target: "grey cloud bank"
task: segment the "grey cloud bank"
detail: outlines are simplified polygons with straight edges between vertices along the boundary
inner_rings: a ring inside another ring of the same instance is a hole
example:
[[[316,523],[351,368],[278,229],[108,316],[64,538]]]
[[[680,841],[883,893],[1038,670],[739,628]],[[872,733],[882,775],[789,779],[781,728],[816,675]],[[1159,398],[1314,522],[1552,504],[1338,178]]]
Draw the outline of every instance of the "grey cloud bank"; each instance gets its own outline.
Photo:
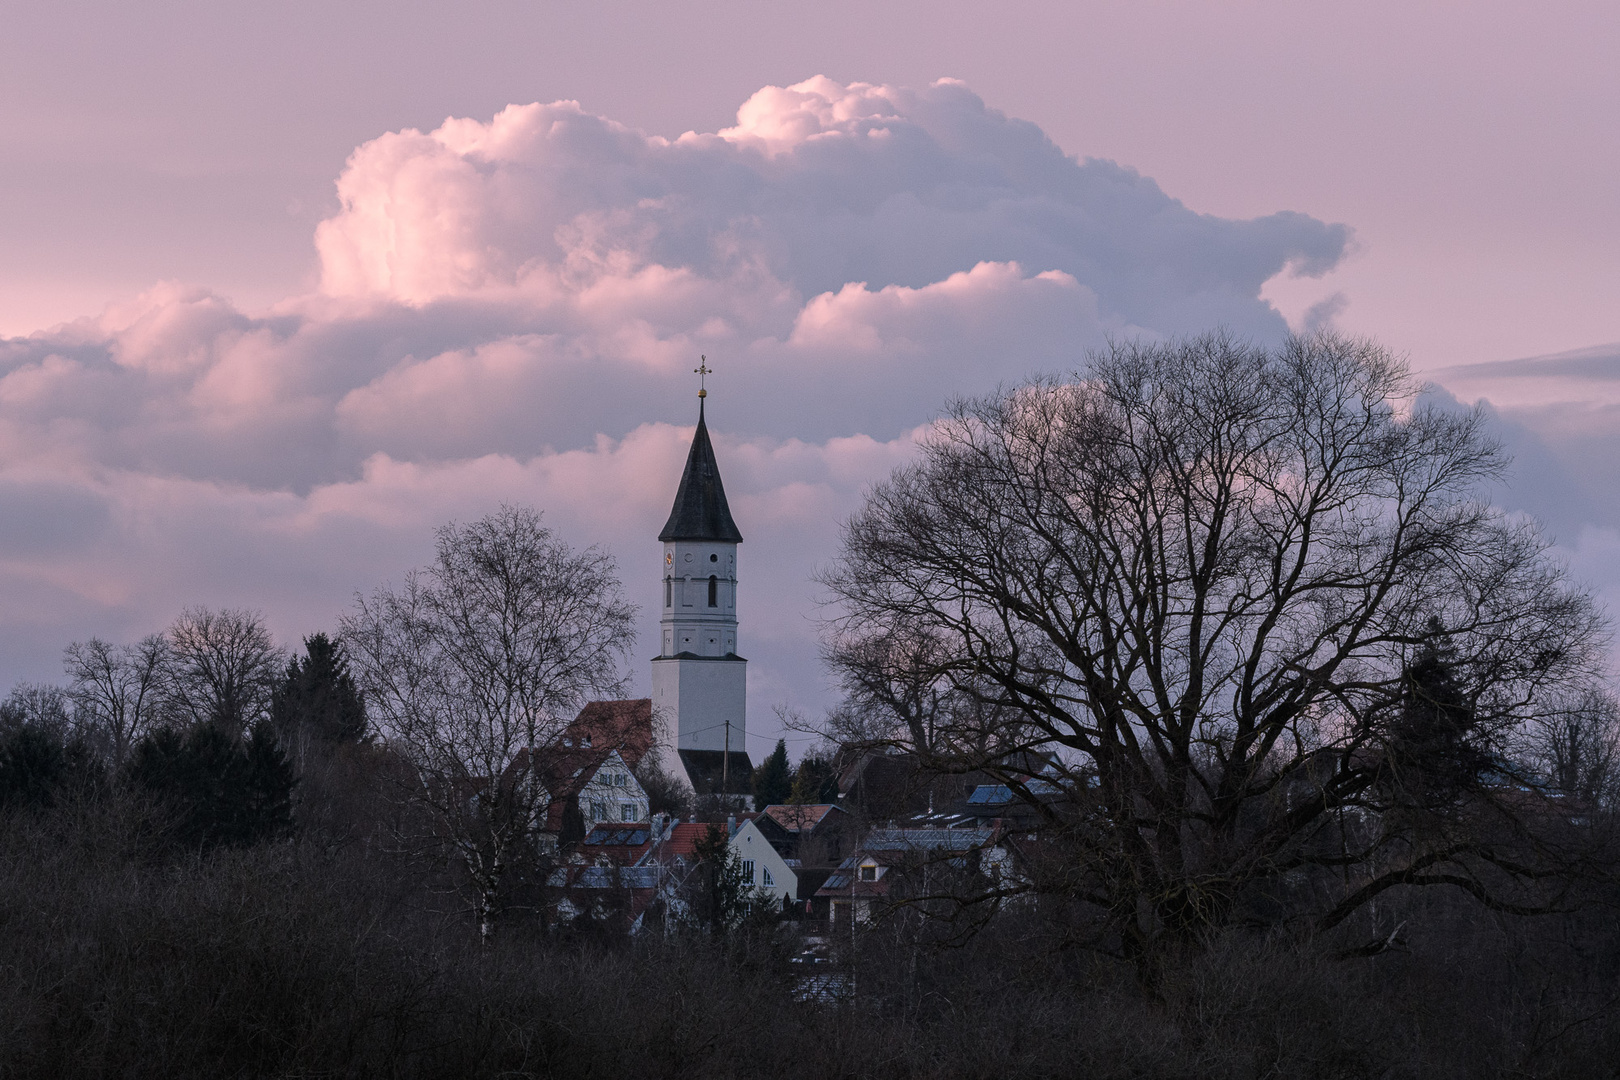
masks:
[[[435,524],[482,513],[502,500],[534,502],[570,540],[606,542],[619,556],[631,597],[651,606],[656,529],[667,511],[694,407],[691,370],[702,353],[718,371],[710,401],[720,460],[745,536],[741,614],[757,717],[779,700],[814,709],[826,700],[815,660],[811,567],[834,552],[838,524],[867,484],[907,456],[911,434],[949,396],[1072,365],[1108,334],[1176,335],[1220,324],[1265,341],[1287,330],[1259,289],[1278,273],[1322,274],[1343,257],[1350,230],[1289,211],[1242,222],[1196,214],[1128,168],[1066,157],[1036,126],[1001,115],[957,82],[916,90],[814,81],[754,94],[730,129],[669,140],[644,135],[566,103],[509,107],[489,121],[449,119],[435,132],[390,132],[357,148],[337,182],[342,209],[318,227],[321,290],[245,313],[203,288],[166,284],[99,315],[0,343],[0,587],[12,600],[0,615],[1,679],[54,677],[62,644],[92,633],[125,637],[160,626],[187,602],[262,607],[285,638],[331,625],[352,594],[425,559]]]

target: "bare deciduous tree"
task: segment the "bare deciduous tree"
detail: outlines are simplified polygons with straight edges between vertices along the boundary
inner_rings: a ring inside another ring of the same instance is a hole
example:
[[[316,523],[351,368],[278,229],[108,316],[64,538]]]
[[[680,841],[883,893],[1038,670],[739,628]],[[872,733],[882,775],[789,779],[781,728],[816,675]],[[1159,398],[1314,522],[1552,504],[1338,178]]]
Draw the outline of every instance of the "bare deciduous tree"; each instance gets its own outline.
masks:
[[[172,658],[167,638],[153,633],[132,645],[116,646],[97,638],[72,643],[65,649],[64,662],[76,719],[80,730],[102,746],[115,767],[124,764],[130,749],[163,713]]]
[[[950,651],[941,635],[929,628],[912,627],[896,621],[864,631],[843,633],[824,642],[823,661],[839,677],[847,697],[836,723],[837,730],[828,733],[840,744],[860,743],[879,744],[897,740],[900,744],[932,751],[936,745],[935,732],[941,718],[948,710],[953,688],[945,673]]]
[[[857,655],[864,642],[924,638],[941,644],[924,668],[950,688],[994,707],[941,714],[932,735],[907,734],[912,749],[956,771],[969,763],[997,771],[1050,823],[1049,840],[1065,850],[1043,885],[1095,904],[1126,950],[1143,957],[1167,937],[1182,938],[1229,918],[1242,900],[1312,867],[1334,867],[1340,886],[1316,907],[1325,927],[1391,887],[1447,883],[1512,907],[1540,880],[1531,854],[1461,830],[1493,796],[1483,780],[1433,819],[1451,823],[1423,839],[1392,808],[1387,733],[1410,693],[1406,664],[1420,648],[1438,649],[1466,700],[1467,744],[1484,756],[1529,718],[1548,691],[1590,677],[1604,626],[1589,597],[1569,584],[1535,529],[1477,500],[1476,487],[1507,464],[1478,411],[1458,414],[1424,406],[1403,364],[1378,345],[1319,333],[1264,350],[1219,334],[1169,344],[1114,344],[1073,381],[1041,380],[950,407],[921,446],[920,460],[895,471],[847,524],[841,557],[824,577],[841,610],[828,627],[832,655]],[[1048,757],[1061,799],[1032,792],[1018,767]],[[1344,829],[1347,812],[1369,829]]]
[[[0,730],[27,728],[47,734],[58,740],[67,740],[74,734],[75,720],[72,709],[72,700],[64,689],[56,685],[26,682],[19,682],[0,705]]]
[[[285,660],[257,612],[229,609],[187,608],[167,632],[171,661],[171,675],[167,681],[169,705],[192,723],[212,723],[233,737],[241,737],[255,722],[268,717],[274,691],[280,679]]]
[[[1536,716],[1525,734],[1523,755],[1550,788],[1591,808],[1611,807],[1620,793],[1620,704],[1612,694],[1600,689],[1593,688],[1554,699],[1550,706]]]
[[[406,576],[403,588],[381,587],[342,620],[341,629],[373,719],[412,768],[408,793],[433,823],[429,841],[447,846],[465,866],[473,887],[481,937],[486,943],[494,933],[506,876],[515,860],[532,854],[550,800],[533,755],[550,747],[588,695],[620,692],[619,664],[634,640],[634,607],[623,600],[612,557],[596,547],[577,552],[541,525],[540,514],[528,508],[505,507],[475,523],[440,528],[435,562]]]

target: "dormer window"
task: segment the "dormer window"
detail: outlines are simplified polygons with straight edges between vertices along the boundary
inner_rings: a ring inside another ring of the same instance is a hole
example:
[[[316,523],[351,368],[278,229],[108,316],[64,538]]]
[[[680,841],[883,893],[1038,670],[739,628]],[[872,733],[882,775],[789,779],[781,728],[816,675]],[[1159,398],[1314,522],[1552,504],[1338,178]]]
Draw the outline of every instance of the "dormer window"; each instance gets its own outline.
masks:
[[[863,882],[875,882],[877,879],[877,866],[873,865],[862,865],[860,868],[860,880]]]

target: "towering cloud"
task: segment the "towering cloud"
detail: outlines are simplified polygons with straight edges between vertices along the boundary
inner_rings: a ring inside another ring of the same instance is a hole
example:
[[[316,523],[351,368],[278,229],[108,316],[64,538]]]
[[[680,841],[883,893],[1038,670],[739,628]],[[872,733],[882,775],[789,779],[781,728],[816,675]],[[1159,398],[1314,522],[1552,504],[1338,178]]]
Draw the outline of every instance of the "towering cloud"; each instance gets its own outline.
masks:
[[[161,284],[126,305],[0,345],[0,612],[1,678],[51,676],[60,646],[75,636],[129,634],[159,625],[185,602],[263,606],[284,635],[328,626],[352,593],[423,558],[434,524],[509,500],[533,501],[574,538],[610,542],[637,584],[671,493],[693,407],[690,371],[701,353],[718,369],[711,417],[739,521],[746,521],[743,612],[760,702],[817,694],[807,569],[832,552],[837,523],[866,483],[906,456],[910,435],[949,396],[1071,364],[1108,334],[1175,334],[1221,324],[1266,340],[1286,329],[1259,290],[1276,273],[1320,274],[1342,258],[1349,230],[1291,212],[1240,222],[1196,214],[1126,167],[1068,157],[1034,125],[1003,116],[953,80],[918,90],[815,79],[751,96],[731,129],[670,139],[644,135],[566,102],[508,107],[490,120],[450,119],[433,132],[394,131],[357,148],[336,184],[342,208],[316,230],[321,289],[251,314],[204,289]]]

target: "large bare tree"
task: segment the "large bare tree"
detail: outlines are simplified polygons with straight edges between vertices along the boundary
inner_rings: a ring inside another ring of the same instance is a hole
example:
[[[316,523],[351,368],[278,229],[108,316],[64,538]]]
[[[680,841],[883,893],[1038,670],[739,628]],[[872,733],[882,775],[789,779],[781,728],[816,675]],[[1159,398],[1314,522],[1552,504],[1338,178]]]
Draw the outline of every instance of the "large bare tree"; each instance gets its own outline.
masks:
[[[64,663],[77,724],[84,733],[101,746],[114,766],[122,766],[135,743],[163,717],[172,669],[172,654],[167,637],[154,633],[131,645],[117,646],[97,638],[70,644],[64,651]]]
[[[280,680],[285,659],[256,610],[186,608],[168,631],[168,677],[166,681],[168,704],[179,716],[195,724],[211,723],[233,737],[241,738],[253,724],[268,717],[274,691]]]
[[[1230,918],[1248,900],[1314,873],[1332,887],[1314,897],[1317,924],[1329,927],[1391,887],[1446,883],[1508,908],[1547,900],[1539,844],[1519,826],[1535,798],[1509,775],[1492,777],[1496,751],[1551,691],[1591,680],[1605,628],[1590,598],[1569,584],[1534,527],[1491,508],[1475,492],[1507,465],[1481,414],[1429,408],[1401,361],[1374,343],[1318,333],[1267,350],[1219,334],[1163,344],[1114,344],[1071,380],[1042,379],[949,407],[923,442],[918,460],[897,470],[847,523],[841,556],[823,578],[837,602],[827,648],[849,687],[872,704],[893,696],[894,737],[941,769],[998,771],[1050,825],[1029,859],[1035,884],[1093,903],[1124,948],[1138,956]],[[985,709],[935,708],[952,694],[977,698]],[[1039,784],[1029,774],[1037,760],[1052,762]]]
[[[506,879],[516,860],[532,855],[550,798],[533,757],[549,748],[589,695],[621,692],[620,664],[634,640],[634,607],[623,599],[612,556],[597,547],[576,551],[543,526],[535,510],[508,506],[478,521],[439,529],[435,562],[407,575],[402,588],[383,587],[357,601],[355,611],[342,620],[342,632],[371,714],[393,750],[409,763],[408,793],[431,825],[426,840],[448,847],[464,865],[473,889],[481,937],[486,943],[494,933]]]

